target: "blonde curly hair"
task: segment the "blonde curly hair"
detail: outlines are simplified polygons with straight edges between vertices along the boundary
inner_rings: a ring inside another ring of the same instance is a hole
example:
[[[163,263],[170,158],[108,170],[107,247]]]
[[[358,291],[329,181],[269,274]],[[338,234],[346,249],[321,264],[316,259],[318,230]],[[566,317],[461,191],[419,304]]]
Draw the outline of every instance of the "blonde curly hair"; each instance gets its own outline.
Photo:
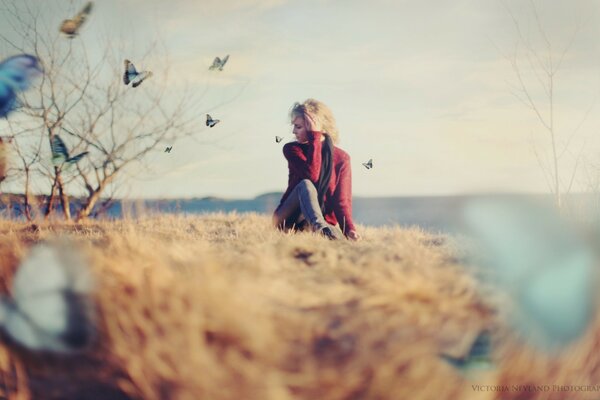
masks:
[[[297,102],[292,106],[290,113],[290,118],[292,122],[295,117],[299,116],[304,118],[305,113],[308,113],[313,116],[316,124],[321,126],[324,133],[330,136],[334,144],[339,142],[339,133],[334,116],[329,107],[322,102],[314,99],[308,99],[301,103]]]

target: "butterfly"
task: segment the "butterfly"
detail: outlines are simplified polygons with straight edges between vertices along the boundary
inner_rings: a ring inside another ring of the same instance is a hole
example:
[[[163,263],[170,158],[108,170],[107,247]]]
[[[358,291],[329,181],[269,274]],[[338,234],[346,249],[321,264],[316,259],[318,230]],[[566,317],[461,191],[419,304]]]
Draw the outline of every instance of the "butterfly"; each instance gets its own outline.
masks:
[[[466,376],[471,376],[474,372],[490,370],[494,368],[494,365],[491,358],[491,338],[489,332],[482,331],[478,334],[467,353],[459,356],[446,354],[440,354],[441,358],[456,368]]]
[[[154,74],[150,71],[146,71],[138,72],[132,62],[126,59],[124,61],[125,71],[123,77],[123,81],[126,86],[132,81],[132,87],[134,88],[140,85],[145,79],[149,78]]]
[[[31,86],[33,79],[43,72],[38,59],[34,56],[25,54],[9,57],[0,63],[0,118],[5,117],[18,106],[17,93],[27,90]]]
[[[169,153],[171,152],[172,148],[172,146],[168,146],[170,147],[166,147],[164,152]]]
[[[365,168],[370,169],[373,167],[372,159],[371,159],[366,163],[362,163],[362,164]]]
[[[520,200],[481,198],[467,202],[463,210],[463,219],[467,234],[473,239],[470,254],[471,262],[482,267],[482,277],[489,280],[513,299],[516,307],[511,309],[512,323],[515,329],[543,350],[551,350],[562,347],[580,336],[585,330],[594,314],[595,278],[595,270],[600,261],[592,245],[569,223],[563,221],[556,211],[544,204]]]
[[[60,28],[60,32],[66,34],[68,38],[73,38],[77,35],[79,30],[89,15],[93,7],[93,2],[88,2],[84,8],[72,19],[68,19],[63,21]]]
[[[276,143],[280,143],[283,139],[283,137],[276,136],[275,138],[276,142]]]
[[[16,343],[32,350],[43,350],[55,352],[73,352],[85,349],[92,341],[95,335],[95,308],[90,297],[93,285],[91,276],[87,265],[79,255],[67,247],[43,243],[33,247],[18,268],[13,279],[12,297],[0,297],[0,328]]]
[[[65,163],[71,165],[76,163],[89,153],[86,151],[72,157],[69,157],[69,153],[64,142],[58,135],[54,135],[51,140],[52,162],[55,166],[59,166]]]
[[[229,58],[229,55],[226,55],[222,61],[219,57],[215,57],[215,58],[212,65],[209,68],[209,70],[213,70],[217,69],[220,71],[222,71]]]
[[[207,113],[206,125],[212,128],[213,127],[218,123],[221,121],[217,119],[212,119],[212,117],[208,114]]]

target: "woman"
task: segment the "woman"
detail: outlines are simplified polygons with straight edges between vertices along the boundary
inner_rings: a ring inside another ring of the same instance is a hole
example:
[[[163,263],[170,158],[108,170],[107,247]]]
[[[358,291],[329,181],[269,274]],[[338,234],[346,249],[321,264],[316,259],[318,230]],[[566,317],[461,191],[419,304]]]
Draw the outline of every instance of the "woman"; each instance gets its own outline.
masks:
[[[288,162],[289,174],[288,186],[273,216],[273,223],[281,229],[302,229],[308,225],[315,231],[331,239],[340,239],[344,237],[354,240],[360,239],[360,235],[356,232],[352,219],[351,169],[349,154],[334,146],[339,138],[335,120],[329,108],[321,102],[313,99],[309,99],[304,102],[294,104],[290,116],[297,142],[287,143],[283,148],[284,155]]]

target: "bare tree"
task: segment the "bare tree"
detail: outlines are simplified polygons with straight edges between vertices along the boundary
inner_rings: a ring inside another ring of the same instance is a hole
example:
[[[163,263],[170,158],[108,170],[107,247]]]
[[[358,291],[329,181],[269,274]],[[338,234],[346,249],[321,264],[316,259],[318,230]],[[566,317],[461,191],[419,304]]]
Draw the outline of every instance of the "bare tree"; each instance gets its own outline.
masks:
[[[533,143],[533,150],[557,206],[562,208],[563,196],[571,191],[584,149],[584,145],[579,149],[573,150],[573,140],[597,102],[595,100],[584,113],[580,122],[567,136],[558,129],[555,119],[557,103],[556,89],[558,73],[581,28],[581,23],[576,26],[566,44],[557,51],[555,45],[551,42],[543,25],[536,5],[533,0],[529,1],[535,23],[535,35],[543,45],[537,47],[532,43],[532,39],[529,31],[525,32],[518,20],[506,2],[502,2],[511,18],[517,35],[517,40],[513,53],[503,55],[510,63],[516,79],[516,86],[511,87],[512,94],[533,113],[542,127],[550,152],[537,148]],[[565,163],[565,156],[572,156],[572,165]]]
[[[35,165],[39,162],[43,141],[43,136],[37,134],[38,129],[28,129],[16,132],[12,123],[9,123],[9,128],[11,132],[10,141],[12,145],[11,149],[15,151],[11,152],[18,157],[20,162],[18,166],[12,166],[7,168],[7,175],[15,179],[23,179],[22,183],[24,188],[23,199],[23,211],[28,221],[32,221],[34,217],[32,213],[31,183],[35,170]],[[34,135],[34,140],[30,141],[30,145],[27,149],[20,141],[14,139],[17,137],[22,138],[27,135],[29,136]],[[34,142],[37,138],[37,143]]]
[[[171,144],[177,139],[197,132],[198,116],[191,112],[192,94],[189,90],[169,91],[169,73],[167,51],[157,43],[150,43],[145,54],[136,59],[142,65],[151,61],[155,62],[154,77],[136,89],[123,85],[123,59],[128,57],[122,43],[107,36],[104,46],[88,49],[83,38],[68,39],[60,35],[58,28],[42,17],[53,13],[32,6],[30,1],[18,2],[1,0],[8,24],[12,29],[12,37],[0,35],[5,44],[16,51],[33,54],[39,58],[45,72],[35,91],[31,91],[22,97],[21,117],[15,119],[18,154],[22,162],[22,171],[25,175],[25,193],[29,191],[30,174],[34,169],[37,176],[46,180],[50,187],[45,209],[46,219],[52,214],[56,200],[60,199],[65,219],[71,220],[70,192],[83,196],[83,202],[76,212],[76,220],[85,219],[90,215],[108,187],[116,184],[120,172],[138,163],[151,153],[161,150],[164,144]],[[74,166],[69,164],[53,165],[50,161],[50,146],[55,135],[61,135],[70,152],[89,151],[88,156]],[[26,134],[37,130],[39,137],[46,139],[37,146],[25,146],[23,142],[32,140]]]

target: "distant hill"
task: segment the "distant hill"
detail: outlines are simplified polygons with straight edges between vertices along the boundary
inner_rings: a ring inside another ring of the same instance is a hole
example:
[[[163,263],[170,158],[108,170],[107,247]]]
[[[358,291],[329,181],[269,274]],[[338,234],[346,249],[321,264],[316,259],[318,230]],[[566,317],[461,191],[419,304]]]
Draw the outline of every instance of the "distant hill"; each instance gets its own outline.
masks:
[[[278,200],[282,197],[284,192],[268,192],[255,197],[254,199],[257,200],[272,199],[274,198]]]

